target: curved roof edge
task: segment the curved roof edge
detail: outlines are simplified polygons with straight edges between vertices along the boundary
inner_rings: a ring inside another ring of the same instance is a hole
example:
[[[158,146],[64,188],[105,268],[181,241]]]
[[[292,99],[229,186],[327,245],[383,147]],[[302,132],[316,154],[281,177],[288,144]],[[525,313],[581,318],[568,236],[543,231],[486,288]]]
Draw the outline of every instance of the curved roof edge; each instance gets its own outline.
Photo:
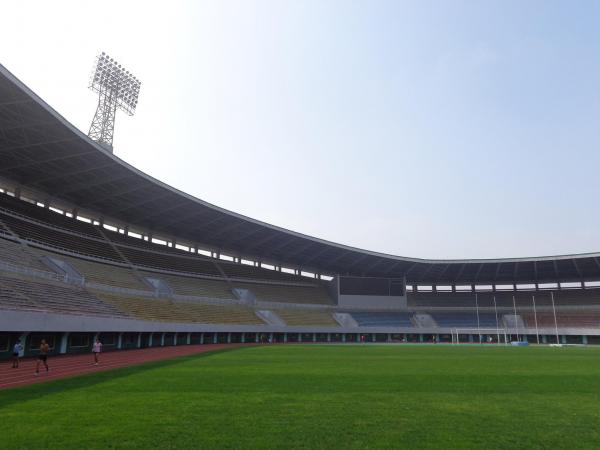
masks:
[[[75,136],[58,145],[51,139],[37,141],[24,139],[20,146],[0,141],[0,154],[12,157],[8,161],[8,176],[27,186],[47,192],[57,198],[83,206],[147,229],[161,231],[193,241],[207,243],[242,256],[251,255],[300,267],[308,267],[336,274],[359,274],[369,276],[410,276],[411,271],[421,281],[435,280],[434,273],[450,271],[445,266],[494,266],[495,280],[509,279],[497,276],[503,266],[514,265],[512,280],[516,281],[523,278],[517,275],[518,265],[553,263],[553,277],[543,276],[542,280],[553,279],[561,273],[556,263],[569,260],[575,271],[562,279],[581,279],[600,278],[600,252],[579,254],[508,258],[462,259],[430,259],[398,256],[354,247],[303,234],[257,220],[212,204],[177,189],[145,173],[114,155],[92,140],[69,122],[4,67],[0,64],[0,95],[17,97],[23,106],[27,102],[31,117],[50,116],[38,121],[46,123],[52,133]],[[0,118],[0,130],[24,115],[22,110],[17,111],[0,97],[0,102],[8,117],[3,124]],[[143,192],[145,200],[141,201],[116,182],[136,183],[138,193]],[[21,128],[23,137],[33,132],[39,122],[23,120]],[[62,166],[56,166],[56,162],[64,162],[68,159],[80,170],[68,170],[61,174]],[[590,261],[594,270],[583,273],[575,261]],[[119,172],[119,177],[103,184],[102,175]],[[182,211],[187,219],[175,223],[170,216]],[[149,205],[158,212],[147,218],[143,205]],[[92,192],[94,187],[105,192],[102,202]],[[80,185],[79,189],[65,191],[64,185]],[[260,242],[268,245],[264,248],[252,241],[254,237],[260,237]],[[149,202],[147,195],[156,194],[157,202]],[[216,227],[197,225],[201,220]],[[476,279],[484,268],[478,267]],[[526,279],[539,280],[538,275]],[[77,176],[86,173],[85,180]],[[460,281],[451,277],[447,281]],[[490,276],[481,279],[492,281]],[[52,158],[51,154],[64,156]],[[86,155],[78,160],[78,154]],[[35,153],[30,152],[35,145]]]

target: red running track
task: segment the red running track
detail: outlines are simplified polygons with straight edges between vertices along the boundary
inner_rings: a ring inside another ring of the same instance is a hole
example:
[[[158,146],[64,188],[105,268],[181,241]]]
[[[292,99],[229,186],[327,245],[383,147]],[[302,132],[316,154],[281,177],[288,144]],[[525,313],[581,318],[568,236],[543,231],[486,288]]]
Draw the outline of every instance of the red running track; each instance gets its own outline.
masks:
[[[0,389],[3,389],[40,382],[64,378],[118,368],[136,365],[147,362],[169,359],[176,357],[203,353],[228,348],[233,348],[252,344],[210,344],[206,345],[188,345],[115,351],[101,354],[99,365],[94,365],[92,353],[72,355],[48,356],[49,373],[45,371],[45,367],[41,363],[39,376],[34,375],[37,359],[27,358],[20,361],[19,368],[13,370],[11,361],[1,361],[0,366]]]

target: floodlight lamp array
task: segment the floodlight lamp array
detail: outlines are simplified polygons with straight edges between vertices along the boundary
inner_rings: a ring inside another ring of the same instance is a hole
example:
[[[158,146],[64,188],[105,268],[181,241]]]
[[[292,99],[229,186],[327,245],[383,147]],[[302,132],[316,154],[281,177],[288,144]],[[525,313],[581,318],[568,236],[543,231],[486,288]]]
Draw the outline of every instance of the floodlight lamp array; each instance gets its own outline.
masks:
[[[96,64],[91,77],[89,88],[93,91],[104,95],[111,100],[115,102],[117,107],[125,112],[129,115],[133,115],[137,105],[141,83],[138,79],[103,51],[96,59]]]

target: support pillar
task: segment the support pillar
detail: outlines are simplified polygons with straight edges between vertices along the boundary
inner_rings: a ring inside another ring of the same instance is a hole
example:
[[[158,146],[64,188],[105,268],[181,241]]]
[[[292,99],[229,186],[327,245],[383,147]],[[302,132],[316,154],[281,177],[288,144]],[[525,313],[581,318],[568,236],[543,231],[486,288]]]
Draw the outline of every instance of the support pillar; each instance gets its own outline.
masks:
[[[60,354],[64,354],[67,353],[68,345],[68,338],[70,333],[67,332],[62,334],[61,339],[59,351]]]
[[[120,349],[122,349],[122,344],[123,338],[122,340],[123,334],[124,333],[119,333],[118,338],[117,348]]]
[[[137,348],[141,348],[141,345],[142,333],[138,333],[137,344]]]

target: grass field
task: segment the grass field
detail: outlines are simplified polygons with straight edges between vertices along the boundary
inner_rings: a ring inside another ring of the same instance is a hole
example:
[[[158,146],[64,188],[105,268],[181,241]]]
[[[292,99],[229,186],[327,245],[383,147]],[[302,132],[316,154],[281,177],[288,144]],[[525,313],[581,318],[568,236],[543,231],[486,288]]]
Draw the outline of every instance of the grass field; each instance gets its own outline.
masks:
[[[0,391],[0,448],[16,448],[273,448],[286,449],[317,448],[363,449],[368,448],[600,448],[600,348],[537,348],[380,345],[289,345],[252,347],[217,352],[4,391]]]

